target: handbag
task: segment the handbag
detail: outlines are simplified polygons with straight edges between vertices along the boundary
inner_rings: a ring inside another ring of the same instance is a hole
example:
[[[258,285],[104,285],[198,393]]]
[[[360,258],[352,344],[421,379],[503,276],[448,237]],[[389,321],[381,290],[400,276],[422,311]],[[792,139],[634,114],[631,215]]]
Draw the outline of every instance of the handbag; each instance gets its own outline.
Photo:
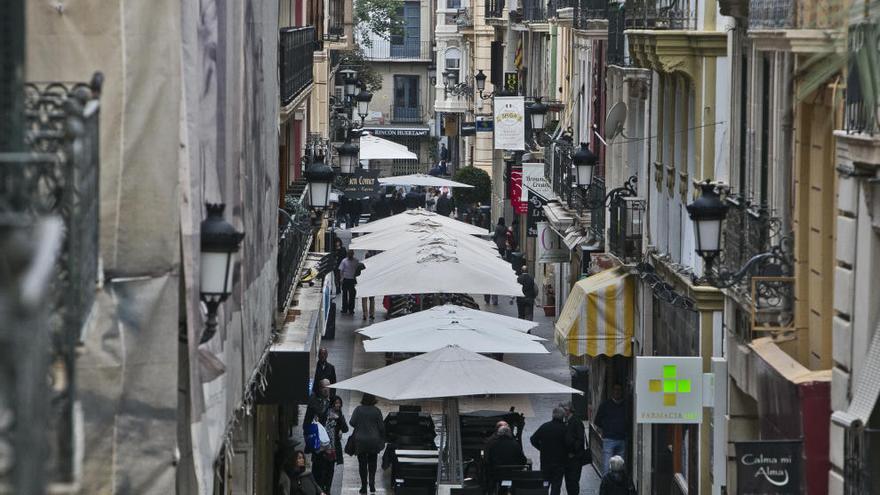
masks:
[[[335,448],[331,447],[327,448],[323,452],[324,457],[327,461],[332,462],[336,461],[337,457],[337,453]]]
[[[350,456],[354,456],[356,453],[356,443],[353,434],[347,438],[344,448],[344,453]]]
[[[313,422],[304,427],[303,433],[304,441],[304,453],[310,453],[320,451],[321,445],[319,430],[319,423]]]

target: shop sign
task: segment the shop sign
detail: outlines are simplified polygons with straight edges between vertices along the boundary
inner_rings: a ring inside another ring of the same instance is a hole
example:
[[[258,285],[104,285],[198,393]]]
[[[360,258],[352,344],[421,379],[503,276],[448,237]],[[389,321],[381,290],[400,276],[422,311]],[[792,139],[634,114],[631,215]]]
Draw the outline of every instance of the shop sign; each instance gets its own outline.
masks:
[[[778,495],[801,494],[802,464],[802,440],[776,440],[735,442],[737,477],[737,492],[742,495]]]
[[[545,202],[553,197],[553,192],[552,185],[549,180],[545,177],[545,164],[541,162],[527,162],[522,164],[523,178],[522,180],[523,184],[521,199],[526,201],[530,191],[544,198]]]
[[[504,74],[504,91],[510,94],[515,94],[519,92],[519,76],[518,72],[514,71],[505,71]]]
[[[475,122],[476,132],[492,132],[494,128],[494,122],[491,117],[482,116],[482,117],[479,116],[475,118]]]
[[[476,131],[476,127],[475,122],[465,121],[461,123],[461,136],[471,136],[475,135]]]
[[[544,199],[533,192],[529,191],[528,196],[527,229],[527,237],[536,238],[538,235],[538,231],[537,226],[538,222],[546,222],[547,220],[543,207],[547,203]]]
[[[636,423],[652,423],[667,424],[671,423],[688,424],[698,424],[702,422],[703,401],[702,396],[703,373],[702,368],[702,357],[693,357],[638,356],[636,360]]]
[[[537,232],[536,239],[536,259],[538,263],[568,263],[570,260],[570,250],[561,247],[560,238],[547,222],[537,222],[536,227]]]
[[[372,127],[370,128],[366,128],[370,133],[376,136],[397,137],[415,137],[428,136],[430,130],[426,128],[382,128]]]
[[[528,211],[528,201],[521,200],[522,180],[522,168],[519,166],[515,166],[511,168],[509,184],[509,196],[514,213],[518,215],[525,215]]]
[[[362,198],[375,195],[380,191],[380,184],[378,180],[380,170],[368,170],[360,169],[353,174],[342,179],[343,183],[342,191],[348,198]]]
[[[525,120],[524,97],[520,96],[516,97],[496,97],[494,103],[494,148],[505,150],[525,150]]]

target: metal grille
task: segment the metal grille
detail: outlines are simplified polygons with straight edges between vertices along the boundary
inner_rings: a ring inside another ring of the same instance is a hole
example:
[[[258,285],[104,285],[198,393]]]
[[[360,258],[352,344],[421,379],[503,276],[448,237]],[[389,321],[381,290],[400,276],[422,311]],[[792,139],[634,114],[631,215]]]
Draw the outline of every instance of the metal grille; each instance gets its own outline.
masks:
[[[314,25],[305,27],[285,28],[280,30],[280,49],[279,56],[281,103],[286,106],[307,87],[313,83],[314,52],[316,41],[316,33]]]
[[[586,29],[589,21],[607,19],[609,13],[608,2],[605,0],[565,0],[571,3],[575,10],[574,17],[575,27],[581,29]]]
[[[621,194],[612,195],[609,201],[609,223],[608,242],[610,251],[624,262],[632,262],[640,259],[642,250],[642,222],[645,209],[645,204],[643,200],[626,195],[624,189]]]
[[[300,277],[300,267],[312,241],[313,231],[311,227],[311,213],[300,204],[306,192],[302,190],[298,195],[287,194],[285,209],[279,211],[280,226],[278,242],[279,246],[277,266],[278,278],[278,287],[277,302],[279,310],[285,308],[287,302]]]
[[[625,29],[625,8],[616,7],[608,10],[608,45],[606,58],[609,65],[625,65],[626,60],[624,31]]]
[[[868,428],[846,428],[844,442],[844,495],[860,495],[872,493],[873,486],[872,479],[875,475],[877,463],[880,459],[876,459],[876,453],[880,447],[880,429]]]
[[[502,17],[505,4],[505,0],[486,0],[485,7],[485,16],[487,19],[494,18],[500,18]]]
[[[523,14],[523,20],[529,22],[547,22],[547,3],[543,0],[523,0],[522,4]]]
[[[626,16],[626,24],[628,29],[696,29],[696,0],[626,0],[625,4]]]
[[[742,197],[732,194],[725,198],[729,208],[724,224],[723,239],[723,248],[720,257],[719,269],[733,273],[738,271],[755,255],[766,252],[770,249],[770,235],[771,219],[768,211],[763,208],[755,207]],[[744,280],[739,289],[744,293],[748,292],[747,285],[749,280]]]
[[[877,83],[880,79],[880,67],[870,62],[880,45],[880,30],[876,24],[863,24],[850,25],[848,31],[849,69],[847,80],[845,116],[845,128],[847,132],[856,133],[876,134],[880,129],[880,88]]]

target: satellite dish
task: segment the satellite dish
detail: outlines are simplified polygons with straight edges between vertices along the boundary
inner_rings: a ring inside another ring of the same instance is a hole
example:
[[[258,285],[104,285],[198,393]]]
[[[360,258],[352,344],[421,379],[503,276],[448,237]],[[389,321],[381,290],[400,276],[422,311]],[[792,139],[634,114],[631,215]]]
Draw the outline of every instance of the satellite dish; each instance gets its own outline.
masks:
[[[622,134],[624,138],[628,138],[623,134],[625,119],[626,121],[627,108],[626,104],[621,101],[614,104],[609,112],[608,112],[605,123],[605,129],[607,142],[612,140],[617,136]]]

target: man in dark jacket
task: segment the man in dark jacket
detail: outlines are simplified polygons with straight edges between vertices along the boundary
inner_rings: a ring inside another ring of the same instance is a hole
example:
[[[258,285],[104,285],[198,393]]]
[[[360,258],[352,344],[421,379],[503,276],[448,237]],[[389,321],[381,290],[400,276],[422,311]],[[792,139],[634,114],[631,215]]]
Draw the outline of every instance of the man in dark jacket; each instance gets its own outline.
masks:
[[[332,384],[337,382],[335,367],[327,361],[328,355],[328,350],[325,348],[321,348],[318,354],[318,358],[313,381],[313,394],[317,389],[320,381],[326,379]],[[330,395],[331,396],[335,395],[331,388]]]
[[[405,200],[401,194],[400,191],[396,191],[393,196],[391,200],[391,210],[393,214],[398,214],[406,211],[406,204]]]
[[[619,384],[615,384],[612,389],[611,399],[605,401],[599,406],[594,423],[601,431],[603,443],[603,468],[607,473],[611,457],[617,455],[626,456],[626,443],[629,421],[627,404],[623,396],[623,387]]]
[[[582,420],[574,414],[573,407],[570,402],[562,406],[565,411],[566,432],[566,442],[568,450],[568,459],[564,473],[565,484],[567,493],[572,494],[580,494],[580,488],[579,484],[583,465],[586,458],[586,434],[584,425]]]
[[[536,285],[533,277],[528,272],[528,267],[524,264],[521,268],[521,272],[516,281],[522,286],[523,296],[518,296],[516,299],[519,318],[524,320],[533,321],[535,300],[537,293]]]
[[[486,452],[486,462],[490,469],[500,466],[525,465],[527,461],[521,445],[514,437],[511,428],[505,425],[498,428],[497,436],[488,448]]]
[[[566,443],[566,435],[567,429],[564,421],[565,411],[557,406],[552,413],[552,420],[541,425],[535,433],[530,438],[531,443],[540,453],[540,469],[544,480],[550,483],[550,495],[560,495],[565,466],[568,461],[568,451]]]
[[[447,192],[443,192],[437,201],[436,209],[436,213],[443,216],[447,217],[451,214],[453,209],[453,205],[452,201],[449,197]]]
[[[308,400],[307,407],[303,422],[303,428],[316,420],[323,425],[325,423],[330,403],[330,381],[327,379],[318,380],[315,390]]]

